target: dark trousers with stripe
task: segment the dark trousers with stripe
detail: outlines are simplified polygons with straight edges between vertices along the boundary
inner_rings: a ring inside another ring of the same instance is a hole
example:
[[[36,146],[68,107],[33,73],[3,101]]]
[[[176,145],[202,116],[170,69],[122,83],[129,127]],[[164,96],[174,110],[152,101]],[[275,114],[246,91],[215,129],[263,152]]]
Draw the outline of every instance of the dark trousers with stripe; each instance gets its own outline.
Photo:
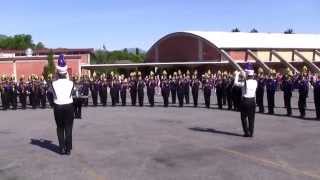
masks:
[[[244,98],[242,99],[241,110],[241,118],[243,130],[245,134],[245,135],[249,136],[253,136],[254,130],[255,113],[256,105],[255,98]]]
[[[73,104],[60,105],[54,104],[54,114],[55,120],[57,127],[57,134],[60,148],[64,148],[68,150],[71,150],[72,148],[72,133],[74,117],[74,109]]]

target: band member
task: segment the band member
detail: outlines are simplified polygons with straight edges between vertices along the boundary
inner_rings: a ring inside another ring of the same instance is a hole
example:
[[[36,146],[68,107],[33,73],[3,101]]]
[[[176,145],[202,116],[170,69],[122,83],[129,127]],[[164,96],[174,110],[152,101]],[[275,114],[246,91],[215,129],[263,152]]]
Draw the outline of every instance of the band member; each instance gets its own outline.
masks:
[[[301,75],[298,80],[298,84],[299,96],[298,105],[300,113],[300,117],[303,118],[305,117],[306,102],[307,96],[308,98],[308,93],[309,89],[308,86],[308,82],[306,76],[303,76]]]
[[[227,98],[228,110],[232,110],[233,104],[233,88],[234,80],[231,74],[229,74],[227,81],[227,88],[226,86]]]
[[[53,108],[54,103],[54,99],[53,95],[51,91],[47,91],[47,97],[50,107]],[[48,77],[47,83],[48,87],[51,87],[52,85],[52,78],[53,78],[52,74],[49,74]]]
[[[216,90],[216,94],[218,103],[218,108],[221,109],[222,109],[223,105],[223,92],[224,94],[223,90],[224,91],[222,75],[220,71],[219,70],[218,75],[215,85]]]
[[[185,77],[184,75],[184,84],[183,82],[184,88],[183,86],[184,91],[184,95],[186,104],[190,104],[190,100],[189,96],[190,92],[190,74],[189,70],[187,70],[186,75]]]
[[[18,91],[17,91],[19,96],[19,100],[21,104],[22,109],[26,109],[26,105],[27,91],[27,87],[25,82],[24,81],[24,76],[23,74],[20,78],[20,81],[18,87]]]
[[[258,76],[257,80],[258,84],[256,94],[256,99],[257,105],[259,109],[259,113],[264,113],[264,92],[266,81],[263,74],[263,69],[259,68],[258,72]]]
[[[57,127],[57,137],[58,135],[60,153],[70,155],[72,148],[72,134],[74,115],[72,93],[74,85],[73,82],[67,79],[67,66],[64,60],[64,56],[60,55],[58,62],[57,70],[58,74],[58,79],[52,83],[52,90],[54,94],[54,115]]]
[[[284,76],[283,76],[281,88],[283,92],[284,98],[284,105],[287,110],[287,116],[291,116],[292,112],[291,103],[292,92],[294,88],[294,86],[292,78],[292,72],[290,71]]]
[[[151,70],[150,75],[150,79],[148,79],[147,84],[147,94],[149,103],[152,108],[154,105],[154,101],[155,91],[156,83],[154,79],[154,74]]]
[[[78,76],[74,76],[76,77],[73,77],[73,82],[74,84],[72,96],[73,97],[74,113],[74,117],[77,119],[81,119],[82,117],[82,106],[84,97],[83,88],[83,83],[82,85]]]
[[[137,88],[138,96],[139,106],[141,106],[142,107],[144,103],[144,91],[145,83],[142,78],[141,72],[138,72],[138,81]]]
[[[161,91],[163,98],[164,103],[164,107],[168,107],[169,102],[170,88],[169,82],[167,78],[167,73],[164,69],[163,74],[163,78],[161,84]]]
[[[3,109],[4,110],[10,109],[9,108],[8,92],[9,88],[8,90],[8,84],[7,77],[8,76],[4,75],[2,77],[2,83],[0,88],[1,92],[1,98]]]
[[[39,87],[40,86],[39,96],[40,95],[39,99],[40,99],[41,108],[46,108],[47,91],[47,84],[43,76],[41,76],[40,80],[39,84],[40,83]]]
[[[12,109],[15,110],[17,109],[17,99],[18,95],[17,88],[18,90],[17,85],[15,82],[15,77],[13,74],[10,79],[9,88],[9,94],[10,104],[12,105]]]
[[[107,104],[107,99],[108,85],[107,81],[106,76],[104,73],[101,77],[101,81],[99,85],[100,85],[99,87],[99,91],[100,101],[102,105],[102,106],[106,106]]]
[[[177,88],[177,72],[174,72],[172,78],[168,78],[170,79],[169,81],[171,94],[172,104],[176,104]]]
[[[100,87],[99,83],[99,80],[96,74],[97,73],[94,73],[90,83],[91,96],[92,96],[93,105],[96,106],[98,105],[98,97],[99,85]]]
[[[206,73],[207,74],[203,75],[204,80],[203,83],[203,90],[204,94],[205,106],[208,108],[210,108],[211,90],[212,92],[213,85],[209,78],[209,75]]]
[[[314,89],[314,102],[316,110],[316,119],[320,120],[320,74],[318,74],[317,78],[314,78],[311,82],[312,85]]]
[[[184,103],[183,101],[184,95],[184,83],[182,75],[180,75],[178,80],[177,89],[177,93],[179,105],[179,107],[183,107]]]
[[[112,78],[110,84],[110,93],[112,106],[115,106],[117,102],[116,101],[117,96],[116,98],[117,89],[116,84],[116,79],[114,78],[116,78],[111,72]]]
[[[84,78],[82,80],[83,88],[83,92],[85,97],[86,97],[88,98],[84,98],[83,101],[83,106],[87,107],[88,105],[88,99],[90,88],[90,81],[88,76],[86,75],[82,77]]]
[[[198,105],[198,96],[200,84],[199,78],[198,80],[197,76],[197,71],[195,71],[192,79],[191,90],[192,88],[192,95],[193,99],[194,107],[197,107]]]
[[[274,108],[275,104],[274,102],[275,98],[275,94],[277,86],[277,82],[274,76],[275,75],[275,71],[273,71],[272,74],[271,73],[266,81],[267,98],[268,104],[268,113],[270,114],[274,114]]]
[[[130,83],[129,81],[130,94],[132,106],[136,106],[137,92],[137,81],[135,76],[136,76],[135,72],[132,72],[130,75]]]
[[[128,81],[126,77],[121,83],[121,87],[120,91],[122,106],[126,106],[126,99],[127,89],[129,85],[128,86]]]
[[[244,133],[244,137],[253,137],[254,131],[255,111],[256,105],[255,98],[257,85],[257,81],[253,79],[254,73],[254,72],[251,68],[246,70],[246,76],[243,72],[244,79],[243,81],[239,81],[240,72],[236,72],[235,76],[235,80],[234,84],[242,88],[242,94],[241,113],[241,117],[242,125]],[[244,77],[247,76],[247,78]]]
[[[223,106],[227,105],[227,88],[228,84],[227,79],[228,74],[226,70],[223,74],[222,83],[223,92],[222,95],[222,100]]]

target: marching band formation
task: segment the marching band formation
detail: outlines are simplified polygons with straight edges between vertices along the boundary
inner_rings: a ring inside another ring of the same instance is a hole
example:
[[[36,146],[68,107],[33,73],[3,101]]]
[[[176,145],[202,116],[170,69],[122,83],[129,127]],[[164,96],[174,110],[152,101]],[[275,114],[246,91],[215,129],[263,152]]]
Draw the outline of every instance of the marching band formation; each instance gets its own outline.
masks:
[[[155,105],[155,96],[158,94],[163,97],[163,106],[168,107],[169,103],[182,107],[186,104],[190,104],[190,98],[192,98],[194,107],[198,107],[199,92],[203,93],[205,105],[209,109],[211,96],[216,95],[217,99],[218,108],[239,111],[242,95],[241,88],[234,84],[234,80],[235,74],[226,72],[219,72],[213,73],[209,70],[206,74],[199,75],[196,70],[192,73],[188,70],[184,73],[179,70],[169,75],[165,70],[160,74],[156,74],[151,71],[149,75],[144,76],[141,72],[131,72],[129,77],[112,73],[98,76],[94,73],[92,77],[84,75],[80,77],[76,76],[70,78],[74,83],[74,90],[72,94],[74,100],[75,118],[81,118],[81,106],[88,106],[89,98],[92,98],[93,107],[100,105],[105,106],[110,98],[112,106],[120,105],[125,106],[129,103],[126,96],[130,96],[132,106],[144,106],[145,92],[149,103],[147,104],[151,107]],[[302,119],[305,115],[306,101],[308,97],[309,87],[313,87],[314,93],[314,101],[316,109],[316,118],[320,120],[320,76],[311,75],[304,66],[304,73],[294,75],[288,69],[286,74],[275,73],[265,74],[261,68],[255,76],[257,81],[256,100],[256,104],[260,113],[264,113],[264,99],[265,93],[267,98],[267,113],[274,114],[275,100],[275,94],[277,90],[283,91],[284,104],[286,108],[288,117],[292,115],[291,100],[293,90],[298,90],[299,96],[298,106]],[[2,75],[0,83],[1,105],[3,110],[17,109],[19,105],[22,109],[26,109],[28,105],[35,109],[40,108],[53,107],[54,95],[50,90],[54,77],[50,74],[46,81],[43,76],[39,77],[35,75],[26,78],[22,75],[17,83],[13,76]],[[240,80],[244,77],[240,75]]]

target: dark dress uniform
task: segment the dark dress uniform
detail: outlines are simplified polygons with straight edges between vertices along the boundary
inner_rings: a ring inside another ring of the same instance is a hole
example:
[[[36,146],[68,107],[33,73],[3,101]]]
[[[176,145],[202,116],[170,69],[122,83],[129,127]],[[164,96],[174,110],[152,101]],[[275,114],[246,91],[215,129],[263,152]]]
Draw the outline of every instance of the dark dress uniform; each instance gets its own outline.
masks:
[[[12,109],[16,110],[17,109],[17,105],[18,89],[17,84],[15,82],[11,82],[10,89],[10,94],[9,92],[10,96],[10,104],[12,105]]]
[[[184,83],[182,79],[179,79],[178,82],[177,89],[177,93],[179,105],[179,107],[183,107],[184,103],[183,99],[184,97]]]
[[[116,90],[117,92],[116,87],[117,89],[116,85],[115,80],[112,80],[110,84],[110,93],[112,106],[115,106],[117,102],[116,101],[116,92],[117,94]]]
[[[83,90],[84,96],[88,97],[84,99],[83,102],[83,106],[87,107],[88,105],[88,99],[90,88],[90,82],[91,81],[85,80],[81,83],[83,83]]]
[[[264,113],[264,97],[265,81],[266,83],[265,78],[261,77],[260,76],[257,80],[257,85],[258,83],[256,93],[256,102],[259,109],[260,114],[261,113]]]
[[[116,104],[120,103],[120,96],[121,84],[118,78],[115,80],[115,94]]]
[[[165,80],[162,80],[161,85],[161,91],[164,103],[164,107],[168,107],[169,102],[170,88],[169,81],[167,79],[163,79]],[[184,92],[185,94],[185,91]]]
[[[99,81],[97,80],[93,80],[95,81],[91,81],[90,87],[92,99],[93,101],[93,105],[96,106],[98,105],[98,99],[99,85]]]
[[[54,102],[54,96],[52,92],[51,91],[47,91],[47,99],[49,104],[51,108],[53,108]],[[48,87],[51,87],[52,85],[52,80],[48,80],[47,83]]]
[[[150,79],[152,80],[148,80],[147,85],[147,94],[149,103],[152,108],[154,105],[154,101],[155,91],[156,83],[154,79]]]
[[[193,79],[191,87],[192,91],[192,95],[193,99],[194,107],[197,107],[198,105],[198,98],[200,83],[199,79],[195,78],[196,79]]]
[[[175,79],[170,79],[170,82],[169,80],[171,94],[172,104],[176,104],[177,89],[177,80]]]
[[[188,77],[185,77],[183,85],[184,92],[184,96],[186,104],[190,104],[190,100],[189,96],[190,92],[190,81]]]
[[[281,88],[283,92],[284,98],[284,105],[287,110],[287,116],[291,116],[292,115],[292,111],[291,102],[292,92],[294,88],[293,81],[291,79],[285,78],[284,77]]]
[[[137,88],[138,96],[139,106],[143,106],[144,104],[144,92],[145,82],[141,79],[138,80]]]
[[[275,98],[275,94],[277,85],[277,81],[276,80],[272,78],[268,78],[266,82],[267,97],[268,105],[268,113],[270,114],[274,114],[274,110],[275,104],[274,102]]]
[[[308,85],[308,81],[307,81],[303,79],[301,80],[299,80],[298,84],[299,94],[298,105],[300,113],[300,115],[303,119],[305,117],[306,101],[306,100],[308,96],[308,89],[309,91]]]
[[[210,108],[210,105],[211,93],[213,85],[212,82],[211,83],[209,79],[208,79],[204,81],[203,84],[203,88],[204,96],[205,106],[208,108]]]
[[[83,90],[83,86],[82,84],[78,82],[74,82],[74,86],[72,94],[73,98],[74,112],[74,117],[77,119],[81,119],[82,117],[82,107],[84,96]]]
[[[233,89],[234,79],[231,77],[229,77],[227,83],[227,88],[226,90],[227,94],[227,98],[228,110],[232,110],[233,104],[233,96],[232,92],[233,94]]]
[[[40,94],[39,92],[40,98],[41,108],[46,108],[46,100],[47,94],[46,96],[47,92],[47,85],[45,81],[43,81],[42,83],[41,81],[40,88]]]
[[[137,81],[135,79],[131,79],[129,83],[130,90],[130,94],[132,106],[136,106],[137,92]]]
[[[0,82],[0,89],[1,103],[2,108],[3,110],[5,106],[4,91],[4,83],[2,82]]]
[[[104,80],[98,85],[100,85],[99,87],[99,91],[100,101],[102,105],[102,106],[106,106],[107,104],[107,98],[108,88],[108,84],[106,80]]]
[[[8,82],[7,82],[3,83],[3,84],[1,96],[3,108],[3,110],[5,110],[9,109],[10,106],[9,101],[9,97],[8,99],[9,95],[8,96],[9,92],[9,88],[11,87],[8,86]]]
[[[223,82],[221,78],[218,78],[216,82],[216,93],[218,105],[218,108],[221,109],[223,108],[223,96],[224,92],[222,91],[224,91]]]
[[[316,117],[319,121],[320,117],[320,79],[316,80],[318,81],[312,82],[312,83],[314,90],[314,101],[316,112]]]
[[[227,81],[226,76],[224,76],[222,80],[222,90],[223,88],[222,95],[222,102],[223,106],[227,105],[227,94],[228,80]]]
[[[27,86],[25,82],[21,81],[20,82],[18,88],[19,100],[21,104],[22,109],[26,109],[27,101],[26,103],[27,93]]]
[[[34,110],[35,109],[37,108],[38,94],[38,89],[37,85],[35,81],[33,81],[30,83],[29,90],[29,98],[30,104]]]
[[[127,92],[128,84],[127,82],[121,82],[121,86],[120,93],[121,98],[122,106],[126,106],[126,96]]]

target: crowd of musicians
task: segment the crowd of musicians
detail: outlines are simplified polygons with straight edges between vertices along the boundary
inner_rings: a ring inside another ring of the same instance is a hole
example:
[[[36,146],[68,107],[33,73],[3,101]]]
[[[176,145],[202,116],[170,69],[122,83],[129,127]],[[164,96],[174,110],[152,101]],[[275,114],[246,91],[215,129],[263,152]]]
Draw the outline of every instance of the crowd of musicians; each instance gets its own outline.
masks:
[[[103,74],[98,76],[94,73],[92,77],[86,76],[77,77],[79,76],[70,77],[74,82],[74,90],[73,94],[75,107],[75,114],[77,118],[81,118],[81,106],[88,106],[88,102],[92,102],[94,107],[99,105],[106,106],[110,99],[112,106],[119,105],[125,106],[130,103],[133,106],[145,106],[145,91],[148,102],[148,106],[154,106],[155,102],[155,96],[158,94],[163,97],[163,103],[164,107],[168,107],[169,103],[182,107],[186,104],[190,104],[191,97],[194,107],[198,106],[199,93],[203,93],[205,106],[209,108],[211,103],[210,100],[214,94],[217,98],[218,109],[226,108],[237,112],[240,108],[242,89],[234,85],[234,73],[220,72],[212,73],[210,70],[204,74],[200,75],[197,71],[191,72],[182,72],[179,70],[169,75],[166,71],[156,75],[153,71],[146,75],[141,74],[141,72],[132,72],[128,78],[123,75],[118,75],[112,72],[109,74]],[[288,69],[288,73],[280,74],[275,72],[266,74],[260,68],[255,76],[258,83],[256,94],[256,101],[258,112],[262,113],[266,112],[270,114],[274,114],[275,102],[275,94],[277,90],[283,91],[284,104],[286,108],[288,117],[292,115],[291,100],[293,90],[297,90],[299,95],[298,105],[301,117],[304,117],[306,113],[306,104],[308,96],[309,87],[313,87],[317,119],[320,119],[320,76],[311,75],[307,72],[293,75]],[[43,77],[38,77],[35,75],[26,78],[22,75],[17,82],[14,78],[3,75],[0,82],[1,104],[3,110],[20,108],[26,109],[28,105],[34,108],[41,108],[52,107],[54,97],[52,91],[49,90],[54,78],[51,74],[46,81]],[[127,96],[130,96],[131,101],[127,103]],[[267,102],[263,102],[265,94],[267,97]],[[267,112],[263,107],[267,104]],[[87,100],[92,97],[92,100]]]

